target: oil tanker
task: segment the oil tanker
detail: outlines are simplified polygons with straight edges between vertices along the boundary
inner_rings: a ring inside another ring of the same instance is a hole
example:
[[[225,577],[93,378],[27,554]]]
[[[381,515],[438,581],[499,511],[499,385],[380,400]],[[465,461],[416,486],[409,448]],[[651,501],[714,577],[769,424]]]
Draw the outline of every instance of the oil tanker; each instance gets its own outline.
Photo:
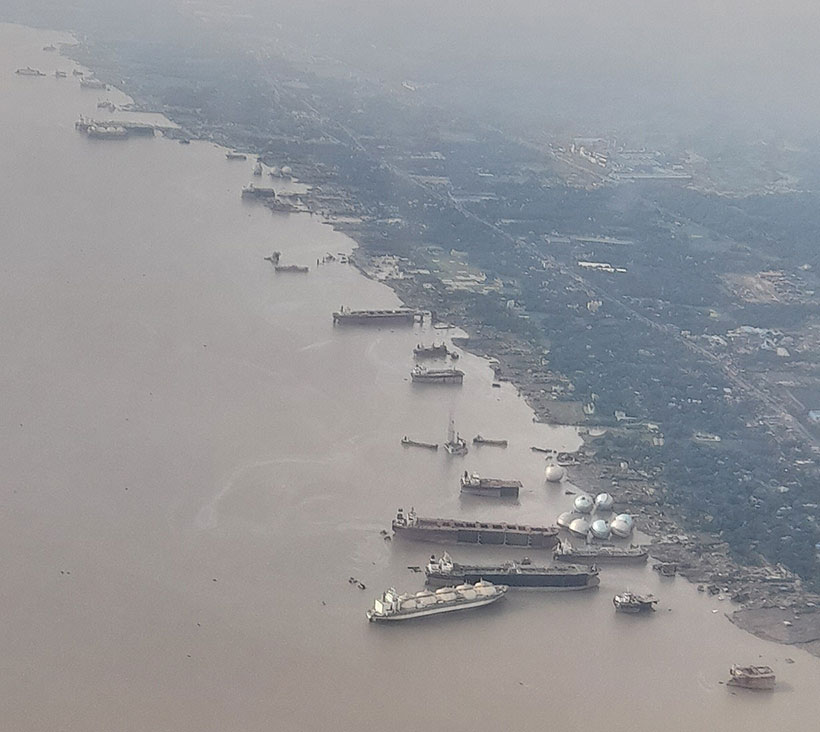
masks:
[[[464,521],[441,518],[423,518],[416,515],[412,508],[406,513],[400,508],[392,524],[394,535],[413,540],[449,544],[487,545],[525,547],[544,549],[551,549],[558,543],[558,527],[539,527],[499,522]]]
[[[510,562],[493,565],[464,565],[453,562],[449,554],[445,552],[439,560],[433,555],[425,568],[427,582],[431,585],[436,586],[460,583],[474,583],[482,580],[498,584],[503,584],[516,589],[529,589],[567,591],[590,589],[599,585],[598,570],[594,567],[567,565],[548,567],[533,566],[528,559],[517,562]]]

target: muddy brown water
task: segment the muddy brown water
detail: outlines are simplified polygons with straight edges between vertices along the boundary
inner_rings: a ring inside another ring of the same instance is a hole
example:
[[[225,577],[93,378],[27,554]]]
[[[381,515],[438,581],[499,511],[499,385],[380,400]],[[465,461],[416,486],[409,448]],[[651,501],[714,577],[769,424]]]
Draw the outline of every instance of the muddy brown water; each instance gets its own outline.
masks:
[[[241,186],[251,181],[252,162],[227,162],[223,150],[202,142],[184,146],[163,138],[105,142],[86,139],[72,127],[79,113],[95,116],[98,99],[126,100],[121,94],[79,89],[77,78],[55,79],[52,71],[74,64],[41,48],[62,35],[0,25],[0,344],[4,419],[0,425],[0,650],[0,727],[18,732],[52,731],[393,730],[606,729],[641,731],[813,729],[817,723],[820,658],[756,639],[723,618],[730,602],[702,596],[683,579],[662,579],[648,568],[602,568],[600,589],[581,593],[513,594],[485,610],[384,627],[369,625],[364,614],[374,596],[389,586],[416,591],[422,577],[409,571],[437,547],[385,541],[381,535],[399,505],[430,515],[551,523],[573,498],[543,482],[544,457],[528,450],[531,443],[572,450],[580,443],[573,429],[540,426],[512,388],[492,389],[488,363],[465,353],[458,365],[467,372],[462,388],[413,387],[409,380],[413,346],[443,334],[417,328],[333,328],[330,313],[339,306],[390,307],[399,304],[392,291],[342,264],[314,265],[325,252],[350,252],[353,242],[308,215],[278,216],[240,199]],[[465,459],[399,445],[401,436],[443,442],[450,412],[463,434],[507,438],[510,448],[474,447]],[[519,504],[458,497],[458,477],[463,469],[524,482]],[[722,684],[732,662],[773,664],[781,682],[774,694],[731,693]],[[651,618],[615,615],[610,597],[625,588],[656,593],[661,603]],[[263,257],[276,248],[286,263],[311,264],[308,276],[276,275]],[[452,549],[455,560],[521,556],[516,550]],[[27,64],[46,71],[46,78],[17,77],[13,69]],[[352,575],[367,585],[363,592],[347,581]]]

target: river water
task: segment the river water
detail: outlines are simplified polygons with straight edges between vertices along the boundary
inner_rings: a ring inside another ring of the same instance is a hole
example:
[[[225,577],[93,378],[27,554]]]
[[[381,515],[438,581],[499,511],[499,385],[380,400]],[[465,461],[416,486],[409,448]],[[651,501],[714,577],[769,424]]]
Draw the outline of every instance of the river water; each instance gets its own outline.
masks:
[[[228,162],[222,150],[205,142],[184,146],[162,138],[92,141],[73,130],[78,114],[96,115],[98,99],[127,100],[122,94],[79,89],[76,78],[55,79],[52,71],[74,65],[41,47],[65,36],[0,25],[0,248],[0,341],[4,347],[0,374],[5,418],[0,425],[0,618],[0,716],[3,730],[48,731],[394,730],[608,729],[641,731],[813,729],[819,712],[820,658],[753,638],[724,619],[730,603],[703,596],[682,579],[662,579],[648,568],[604,568],[600,589],[581,593],[516,594],[484,610],[386,627],[368,624],[363,613],[382,589],[420,590],[423,580],[406,566],[423,564],[432,547],[382,539],[399,505],[430,515],[551,523],[573,498],[542,480],[544,462],[530,444],[573,450],[580,444],[574,430],[539,425],[512,388],[493,389],[488,363],[465,353],[458,364],[467,372],[463,388],[417,388],[409,383],[413,345],[441,331],[333,328],[330,313],[343,303],[355,307],[396,306],[393,292],[341,263],[312,267],[309,275],[276,275],[263,257],[277,248],[286,262],[312,264],[327,252],[349,252],[354,243],[308,215],[278,215],[240,200],[240,188],[251,180],[251,162]],[[473,448],[463,460],[399,445],[402,434],[442,442],[451,412],[463,434],[507,437],[510,448]],[[457,478],[464,468],[525,483],[518,506],[458,498]],[[774,694],[733,693],[721,684],[732,662],[770,662],[780,679]],[[610,596],[623,588],[655,592],[661,603],[652,618],[614,615]],[[520,556],[513,550],[458,550],[456,560]],[[27,64],[47,71],[45,79],[16,76],[13,69]],[[364,592],[347,581],[352,575],[368,586]]]

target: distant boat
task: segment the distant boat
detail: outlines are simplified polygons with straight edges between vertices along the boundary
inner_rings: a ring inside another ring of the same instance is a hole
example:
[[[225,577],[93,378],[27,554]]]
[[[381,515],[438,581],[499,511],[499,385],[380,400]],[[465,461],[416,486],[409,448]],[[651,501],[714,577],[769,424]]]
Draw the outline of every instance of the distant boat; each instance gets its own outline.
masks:
[[[501,447],[508,447],[508,440],[504,439],[493,439],[485,438],[480,434],[475,436],[472,440],[473,444],[480,445],[494,446]]]
[[[727,684],[733,686],[756,690],[773,690],[776,682],[776,678],[772,668],[768,666],[761,665],[757,666],[743,666],[733,665],[730,669],[730,678]]]
[[[261,162],[257,161],[257,162],[254,167],[253,171],[253,175],[256,176],[261,176],[263,171]]]
[[[53,45],[49,44],[49,45],[44,46],[42,50],[44,51],[51,52],[57,51],[57,47]]]
[[[16,74],[26,76],[45,76],[45,73],[37,69],[28,66],[24,68],[19,68],[16,70]]]
[[[613,596],[613,603],[617,612],[630,613],[634,614],[655,611],[654,605],[658,602],[652,595],[640,595],[630,592],[624,592]]]
[[[424,448],[432,450],[438,450],[438,443],[430,443],[412,440],[405,436],[401,438],[401,444],[408,447],[415,447]]]
[[[278,265],[274,265],[276,273],[309,273],[309,267],[300,265]]]
[[[59,70],[55,70],[55,77],[58,78],[67,78],[67,74],[65,71]]]
[[[247,154],[239,153],[234,151],[230,151],[226,153],[226,158],[229,160],[247,160]]]
[[[107,90],[108,88],[107,84],[104,82],[95,78],[82,78],[80,82],[80,87],[82,88],[100,90]]]

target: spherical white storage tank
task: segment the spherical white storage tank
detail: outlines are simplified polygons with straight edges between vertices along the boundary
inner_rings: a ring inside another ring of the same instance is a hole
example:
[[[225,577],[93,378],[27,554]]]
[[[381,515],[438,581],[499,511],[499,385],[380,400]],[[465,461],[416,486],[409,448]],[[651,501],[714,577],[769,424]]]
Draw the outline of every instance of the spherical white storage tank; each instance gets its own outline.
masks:
[[[590,523],[586,518],[580,517],[572,521],[569,527],[570,532],[579,536],[585,537],[590,529]]]
[[[559,482],[565,477],[565,472],[564,467],[551,463],[545,468],[545,476],[547,481],[552,482]]]
[[[572,512],[567,511],[560,514],[557,520],[558,526],[564,528],[568,528],[573,520],[579,517]]]
[[[591,523],[591,532],[594,537],[600,539],[608,539],[610,536],[610,529],[605,520],[599,519]]]
[[[619,514],[614,518],[610,524],[611,532],[616,536],[624,538],[629,536],[632,533],[634,524],[633,518],[628,514]]]
[[[607,512],[613,510],[614,500],[610,494],[604,492],[597,495],[595,499],[595,509],[602,512]]]
[[[593,508],[593,503],[592,499],[585,495],[578,495],[574,501],[574,508],[578,513],[587,514],[591,512]]]

